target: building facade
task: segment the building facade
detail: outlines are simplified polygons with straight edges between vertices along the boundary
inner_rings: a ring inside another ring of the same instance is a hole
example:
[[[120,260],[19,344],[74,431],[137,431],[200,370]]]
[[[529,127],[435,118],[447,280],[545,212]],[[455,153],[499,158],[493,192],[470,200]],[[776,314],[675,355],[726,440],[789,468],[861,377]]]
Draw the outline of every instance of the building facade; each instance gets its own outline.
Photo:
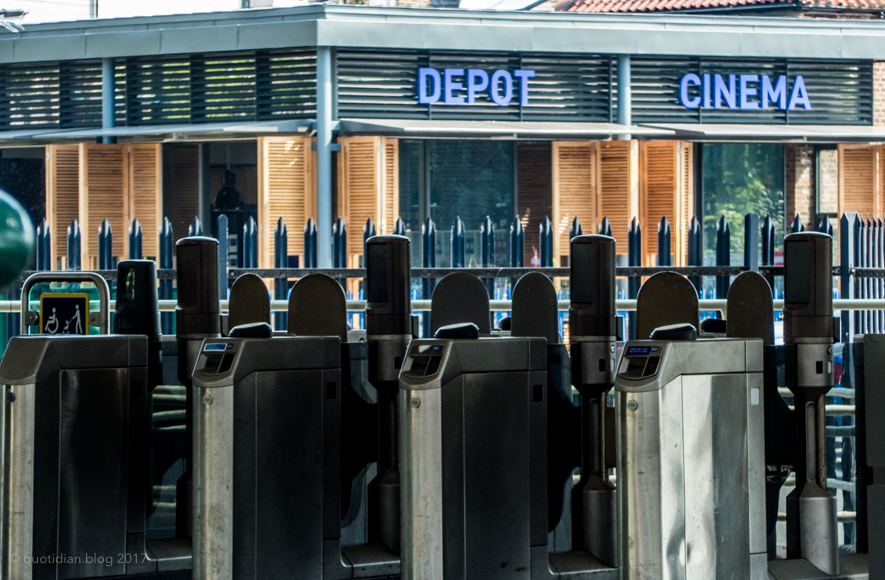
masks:
[[[746,211],[772,216],[780,230],[798,213],[806,226],[849,210],[878,216],[885,193],[885,137],[882,54],[885,32],[877,22],[717,17],[466,12],[319,4],[300,8],[39,25],[0,35],[0,64],[4,98],[0,102],[0,185],[25,201],[36,220],[45,217],[53,234],[54,264],[63,268],[66,227],[76,218],[84,231],[81,260],[85,268],[97,262],[97,227],[107,218],[114,229],[114,255],[127,255],[127,226],[137,217],[145,231],[144,255],[157,256],[157,232],[164,216],[171,220],[176,237],[184,236],[194,215],[211,224],[217,192],[233,186],[259,227],[259,266],[272,266],[273,227],[282,216],[289,228],[289,254],[302,254],[301,227],[310,216],[319,221],[319,265],[330,265],[330,225],[340,215],[348,225],[348,264],[360,263],[363,224],[372,216],[379,233],[390,233],[399,216],[416,242],[427,217],[438,225],[438,265],[446,265],[448,229],[459,216],[468,231],[467,250],[477,261],[479,222],[490,216],[502,251],[514,216],[526,228],[526,264],[537,250],[538,229],[545,216],[553,220],[555,261],[567,263],[569,226],[577,216],[587,234],[606,217],[624,254],[628,224],[636,217],[644,230],[644,262],[655,259],[657,224],[665,215],[672,227],[674,265],[685,261],[685,234],[694,216],[711,236],[721,214],[737,225]]]

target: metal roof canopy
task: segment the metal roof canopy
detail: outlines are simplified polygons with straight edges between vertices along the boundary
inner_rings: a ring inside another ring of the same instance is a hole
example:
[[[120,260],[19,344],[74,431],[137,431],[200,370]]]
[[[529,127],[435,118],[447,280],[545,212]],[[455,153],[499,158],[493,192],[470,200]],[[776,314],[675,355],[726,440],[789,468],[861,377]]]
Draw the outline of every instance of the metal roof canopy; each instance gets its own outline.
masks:
[[[57,130],[28,135],[33,139],[50,140],[54,141],[70,139],[79,140],[107,137],[129,137],[179,135],[197,136],[201,135],[228,136],[243,135],[258,136],[267,134],[308,133],[313,125],[313,120],[286,120],[271,122],[215,123],[197,124],[174,124],[139,126],[121,126],[105,129]],[[5,140],[10,132],[0,132],[0,140]]]
[[[0,31],[0,63],[13,63],[267,49],[316,46],[435,50],[479,50],[594,54],[697,55],[728,57],[785,57],[833,59],[881,59],[885,30],[880,21],[687,15],[551,13],[400,8],[324,4],[292,8],[259,9],[203,14],[128,18],[28,25],[22,33]]]
[[[566,139],[607,138],[622,134],[631,134],[635,136],[656,137],[672,136],[675,132],[667,129],[622,125],[614,123],[569,122],[466,121],[442,120],[392,120],[370,119],[342,119],[338,125],[338,132],[343,135],[380,135],[403,138],[416,137],[471,137],[475,138],[492,137],[532,138],[553,137]]]
[[[760,124],[719,124],[649,123],[642,126],[669,130],[674,132],[676,137],[697,140],[720,140],[793,141],[822,142],[844,142],[849,141],[860,142],[885,141],[885,127],[842,125],[782,125]]]

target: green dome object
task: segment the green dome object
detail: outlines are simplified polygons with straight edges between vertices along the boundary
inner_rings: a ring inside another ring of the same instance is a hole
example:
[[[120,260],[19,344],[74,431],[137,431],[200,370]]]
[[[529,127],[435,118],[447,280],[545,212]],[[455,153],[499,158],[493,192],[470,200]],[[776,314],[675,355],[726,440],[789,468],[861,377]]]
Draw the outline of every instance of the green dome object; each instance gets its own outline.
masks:
[[[35,231],[31,220],[26,211],[18,201],[4,191],[0,190],[0,290],[5,289],[9,284],[18,279],[22,271],[30,265],[34,255],[35,245]]]

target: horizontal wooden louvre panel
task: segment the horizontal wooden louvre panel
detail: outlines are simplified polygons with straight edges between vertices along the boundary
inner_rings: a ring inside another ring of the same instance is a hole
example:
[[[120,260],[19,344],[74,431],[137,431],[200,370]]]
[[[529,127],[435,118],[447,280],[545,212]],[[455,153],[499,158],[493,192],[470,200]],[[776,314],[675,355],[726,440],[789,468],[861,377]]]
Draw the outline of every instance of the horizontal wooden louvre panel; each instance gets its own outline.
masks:
[[[673,141],[642,142],[640,149],[641,159],[640,185],[641,189],[641,212],[640,217],[643,228],[643,262],[653,263],[657,250],[657,229],[663,216],[665,215],[671,226],[671,231],[677,227],[676,220],[678,200],[679,171],[678,142]]]
[[[128,198],[128,169],[126,144],[80,144],[80,198],[79,211],[82,231],[81,244],[81,264],[84,269],[97,267],[98,249],[98,229],[104,219],[109,220],[113,233],[112,255],[120,257],[127,255],[129,215]]]
[[[311,151],[311,139],[307,137],[263,137],[258,140],[259,169],[258,176],[260,199],[258,205],[259,239],[259,267],[266,268],[273,267],[274,245],[274,229],[281,216],[288,228],[288,256],[298,255],[300,264],[304,263],[303,227],[310,217],[316,219],[314,174],[314,156]]]
[[[879,201],[878,164],[878,147],[869,145],[839,145],[839,213],[852,212],[857,212],[865,219],[872,215],[878,215],[881,206]]]
[[[159,258],[159,240],[158,233],[162,218],[162,155],[161,144],[133,144],[129,146],[129,205],[130,213],[128,223],[137,218],[142,225],[142,252],[144,257]],[[120,233],[128,236],[128,225],[126,230]]]
[[[382,197],[382,216],[380,220],[378,234],[388,234],[392,233],[399,214],[399,166],[398,141],[394,139],[381,138],[384,153],[383,160],[383,173],[384,179]]]
[[[188,233],[188,227],[200,213],[200,173],[198,169],[200,165],[200,145],[194,144],[172,144],[164,147],[163,152],[163,212],[165,217],[169,219],[172,227],[174,241],[186,237]],[[145,254],[150,255],[144,247]]]
[[[679,141],[680,171],[679,202],[678,206],[680,213],[677,219],[677,227],[673,227],[673,238],[676,244],[676,258],[675,265],[681,267],[687,265],[688,230],[695,213],[694,186],[694,152],[692,143],[684,141]]]
[[[348,264],[354,267],[358,262],[358,256],[363,253],[362,242],[363,228],[370,217],[375,221],[376,233],[382,233],[383,195],[385,176],[383,171],[382,142],[380,137],[349,137],[341,140],[341,151],[338,164],[339,172],[338,213],[345,221],[347,228],[347,252]]]
[[[52,236],[51,264],[54,269],[58,264],[58,257],[67,255],[67,229],[73,220],[79,218],[79,145],[49,145],[46,149],[46,169],[45,173],[46,185],[46,220]]]
[[[553,143],[533,143],[517,143],[517,214],[524,229],[525,263],[529,265],[535,249],[539,249],[539,227],[545,217],[552,217],[552,149]],[[595,187],[595,181],[590,183]]]
[[[569,255],[569,229],[575,217],[579,219],[584,233],[596,233],[597,210],[597,173],[596,142],[564,142],[553,142],[552,151],[553,212],[554,241],[554,257],[560,265],[561,257]],[[526,244],[527,252],[530,247]]]
[[[617,240],[617,254],[627,254],[627,235],[629,224],[633,217],[638,217],[638,173],[637,168],[638,146],[636,141],[612,141],[610,142],[601,142],[598,147],[598,187],[599,195],[597,214],[600,220],[606,216],[611,224],[613,237]],[[643,230],[643,236],[648,235]]]

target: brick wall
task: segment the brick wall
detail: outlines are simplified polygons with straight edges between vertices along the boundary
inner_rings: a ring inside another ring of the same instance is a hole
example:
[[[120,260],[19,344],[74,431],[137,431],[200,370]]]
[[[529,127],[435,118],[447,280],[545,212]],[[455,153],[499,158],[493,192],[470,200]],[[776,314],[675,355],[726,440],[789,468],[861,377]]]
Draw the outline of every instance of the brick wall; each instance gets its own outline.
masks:
[[[797,212],[806,230],[813,229],[815,209],[814,180],[814,149],[812,145],[785,145],[786,180],[785,187],[785,204],[787,224],[791,224]]]
[[[885,61],[874,63],[873,68],[874,100],[874,126],[885,126]]]

